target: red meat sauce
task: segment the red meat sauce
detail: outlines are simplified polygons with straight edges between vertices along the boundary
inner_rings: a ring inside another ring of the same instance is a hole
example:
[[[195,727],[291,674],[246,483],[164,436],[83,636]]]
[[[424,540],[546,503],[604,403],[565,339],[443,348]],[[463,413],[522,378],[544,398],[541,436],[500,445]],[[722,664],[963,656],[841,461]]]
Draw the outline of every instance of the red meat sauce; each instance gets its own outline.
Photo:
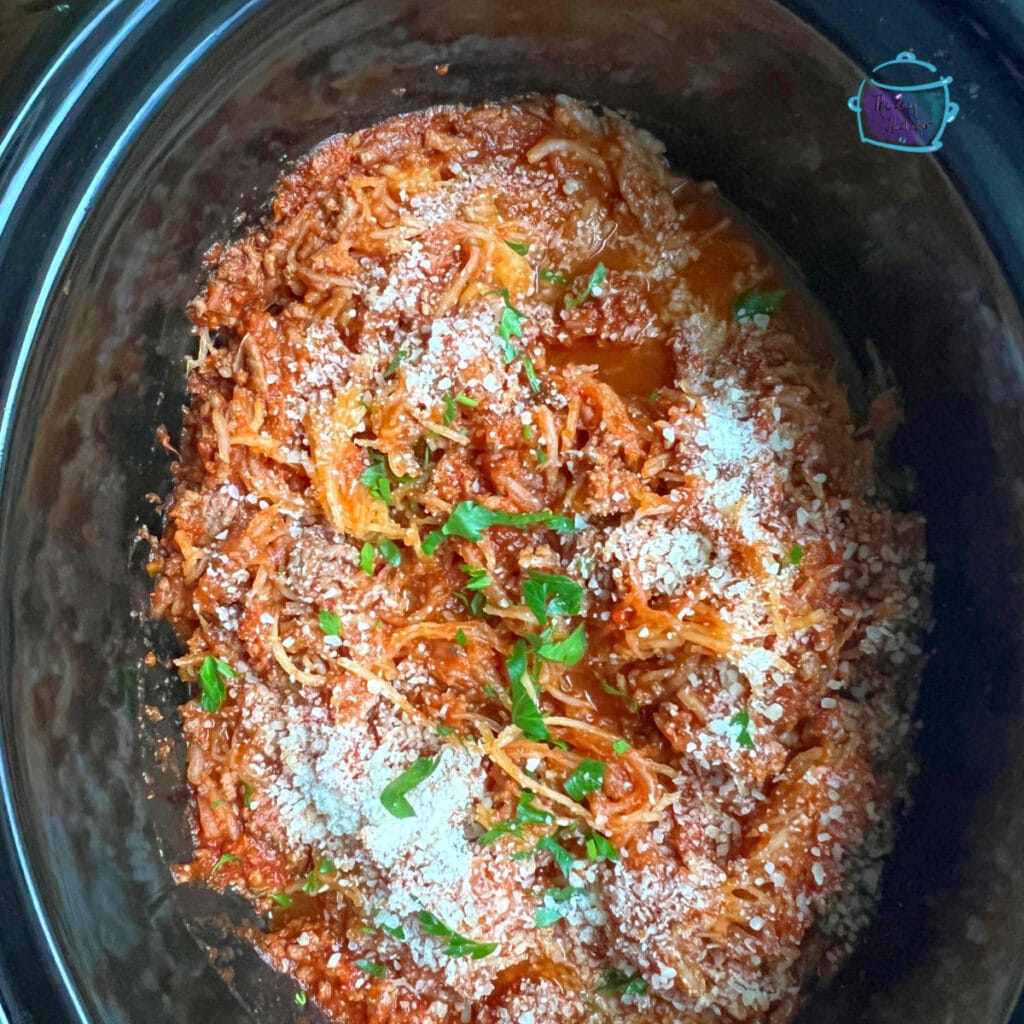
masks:
[[[928,607],[921,521],[878,501],[871,431],[856,429],[818,318],[761,241],[706,186],[675,175],[645,132],[565,98],[531,98],[512,104],[426,110],[325,142],[279,184],[269,223],[235,244],[209,252],[210,282],[189,308],[199,340],[173,496],[153,562],[155,613],[173,623],[187,649],[177,664],[197,695],[181,709],[193,798],[195,857],[174,876],[245,893],[267,921],[251,941],[334,1021],[359,1022],[787,1021],[811,983],[835,969],[864,921],[907,772],[907,743]],[[412,814],[397,818],[384,790],[423,760],[434,767],[405,792]]]

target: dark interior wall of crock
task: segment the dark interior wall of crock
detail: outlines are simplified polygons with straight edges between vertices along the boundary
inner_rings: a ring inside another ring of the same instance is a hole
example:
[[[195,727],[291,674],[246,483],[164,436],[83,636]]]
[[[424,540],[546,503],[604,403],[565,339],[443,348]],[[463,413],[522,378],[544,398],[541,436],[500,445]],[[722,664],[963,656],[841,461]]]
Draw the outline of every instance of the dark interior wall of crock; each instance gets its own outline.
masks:
[[[30,853],[58,936],[96,1021],[286,1020],[296,1013],[291,989],[223,935],[229,922],[224,901],[172,888],[157,840],[172,860],[188,850],[181,819],[185,801],[172,709],[186,694],[168,671],[137,669],[150,640],[163,658],[176,653],[168,634],[139,624],[148,588],[130,540],[140,520],[155,523],[143,494],[169,490],[169,460],[153,442],[157,424],[179,425],[184,357],[193,347],[181,309],[195,290],[200,252],[243,226],[234,213],[253,218],[284,164],[327,135],[426,104],[510,95],[531,89],[570,92],[629,110],[668,142],[673,162],[694,176],[714,179],[786,249],[830,308],[866,371],[871,338],[901,383],[908,416],[900,453],[916,468],[937,572],[935,653],[924,693],[921,784],[876,924],[850,969],[807,1013],[807,1021],[993,1024],[1012,1000],[1024,924],[1024,885],[1014,859],[1024,837],[1024,797],[1007,784],[1024,774],[1014,739],[1021,725],[1022,668],[1020,651],[1024,411],[1019,319],[979,235],[933,160],[862,146],[846,106],[860,73],[789,13],[767,2],[553,4],[400,0],[392,3],[310,4],[263,7],[191,69],[129,145],[99,194],[49,300],[18,411],[5,497],[2,579],[10,616],[3,650],[5,731]],[[168,61],[166,33],[179,30],[182,53],[216,14],[211,4],[181,3],[144,34],[81,114],[80,138],[113,139]],[[248,1010],[220,982],[190,931],[219,947]],[[95,173],[103,151],[76,169]]]

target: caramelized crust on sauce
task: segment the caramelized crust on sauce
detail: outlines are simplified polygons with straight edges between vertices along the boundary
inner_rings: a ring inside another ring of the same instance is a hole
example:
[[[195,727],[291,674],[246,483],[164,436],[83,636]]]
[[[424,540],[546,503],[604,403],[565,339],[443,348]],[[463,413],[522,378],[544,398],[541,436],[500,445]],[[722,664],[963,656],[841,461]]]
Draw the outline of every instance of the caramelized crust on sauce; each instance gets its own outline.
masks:
[[[269,224],[235,245],[210,251],[211,280],[189,309],[200,341],[172,503],[158,553],[153,604],[188,644],[180,673],[203,688],[182,710],[195,808],[195,856],[175,876],[245,893],[268,920],[254,942],[333,1019],[354,1024],[788,1021],[809,979],[835,967],[865,918],[906,771],[907,737],[926,620],[922,522],[877,500],[870,433],[856,431],[812,311],[709,187],[673,175],[654,140],[619,118],[562,98],[531,98],[515,104],[426,110],[325,142],[280,183]],[[387,787],[404,779],[407,815]]]

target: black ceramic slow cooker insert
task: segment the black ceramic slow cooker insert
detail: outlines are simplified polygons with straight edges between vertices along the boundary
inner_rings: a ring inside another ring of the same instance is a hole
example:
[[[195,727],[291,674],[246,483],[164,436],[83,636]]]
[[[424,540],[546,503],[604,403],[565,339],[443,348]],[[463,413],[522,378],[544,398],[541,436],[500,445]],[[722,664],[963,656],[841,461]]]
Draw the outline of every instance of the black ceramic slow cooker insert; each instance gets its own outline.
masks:
[[[1006,1024],[1024,973],[1024,718],[1024,345],[1020,309],[1024,288],[1024,10],[1019,3],[827,2],[823,0],[591,0],[587,3],[480,0],[119,0],[25,7],[35,33],[0,93],[0,739],[0,873],[0,1001],[9,1020],[37,1024],[242,1024],[317,1019],[293,1003],[294,988],[227,933],[248,912],[240,900],[173,886],[166,866],[189,849],[174,709],[186,692],[166,670],[141,666],[146,650],[174,654],[173,638],[143,622],[148,586],[131,538],[153,515],[143,495],[169,489],[168,461],[153,440],[158,424],[179,429],[190,334],[182,309],[197,289],[200,253],[258,217],[280,171],[325,136],[430,104],[506,97],[532,90],[570,93],[626,110],[667,142],[672,163],[694,177],[712,179],[784,249],[835,318],[865,374],[875,351],[900,386],[906,418],[897,454],[914,472],[936,572],[936,631],[921,703],[920,778],[874,921],[849,966],[800,1016],[803,1024]],[[910,120],[918,135],[893,149],[862,140],[861,114],[848,105],[875,70],[877,103],[919,84],[934,89]],[[903,53],[937,69],[930,81],[885,77]],[[156,754],[163,743],[176,752],[168,765]]]

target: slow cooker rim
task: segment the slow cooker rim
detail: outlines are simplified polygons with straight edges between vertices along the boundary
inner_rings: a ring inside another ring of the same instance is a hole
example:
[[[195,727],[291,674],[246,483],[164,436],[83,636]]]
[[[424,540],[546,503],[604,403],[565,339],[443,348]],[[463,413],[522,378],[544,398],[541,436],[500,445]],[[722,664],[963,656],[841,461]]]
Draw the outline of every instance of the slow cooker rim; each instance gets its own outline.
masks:
[[[18,202],[33,189],[33,174],[45,160],[57,158],[52,147],[67,114],[76,104],[87,105],[96,87],[97,54],[106,60],[170,5],[169,0],[109,0],[71,35],[17,112],[0,142],[0,254],[4,254],[18,228]],[[232,0],[230,15],[197,42],[153,92],[139,100],[131,119],[79,195],[61,227],[56,246],[39,245],[45,269],[25,295],[7,295],[0,305],[5,337],[16,339],[4,356],[0,386],[0,509],[11,497],[6,488],[11,440],[28,363],[44,308],[91,203],[111,175],[119,157],[161,105],[177,82],[210,47],[268,0]],[[4,816],[0,854],[24,908],[33,943],[58,989],[64,1008],[84,1024],[90,1019],[78,982],[46,914],[36,873],[30,863],[18,814],[7,733],[0,722],[0,787]],[[993,232],[992,218],[984,216],[988,196],[1016,188],[1024,196],[1024,168],[1005,186],[992,190],[989,172],[966,182],[957,171],[954,144],[939,155],[940,166],[964,200],[992,250],[1019,303],[1024,297],[1024,231],[1016,241],[1008,231]],[[785,5],[863,68],[865,54],[875,40],[872,29],[841,27],[829,0],[786,0]],[[951,17],[947,8],[929,8],[915,0],[887,12],[892,35],[918,17]],[[0,959],[0,997],[14,1020],[32,1019],[22,1007],[28,1003]],[[1007,106],[1019,101],[1008,78],[1002,90]],[[75,58],[93,54],[82,71],[71,73]],[[976,20],[984,21],[986,12],[971,2]],[[999,34],[1005,47],[1012,42],[1012,33]],[[123,21],[113,17],[120,9],[126,13]]]

